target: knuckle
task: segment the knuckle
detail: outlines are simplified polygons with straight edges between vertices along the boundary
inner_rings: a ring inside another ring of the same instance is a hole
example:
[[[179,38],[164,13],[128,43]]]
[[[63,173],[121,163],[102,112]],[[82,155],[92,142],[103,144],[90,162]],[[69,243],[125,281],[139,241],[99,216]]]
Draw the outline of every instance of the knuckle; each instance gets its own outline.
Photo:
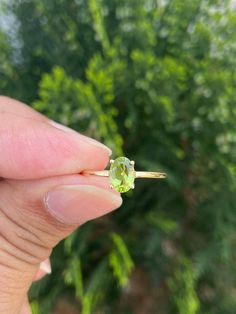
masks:
[[[1,243],[0,247],[2,252],[5,252],[5,255],[8,256],[16,261],[20,261],[25,263],[28,264],[34,265],[38,264],[43,260],[50,256],[51,250],[49,249],[33,245],[27,241],[19,241],[18,243],[14,243],[11,239],[6,239],[1,233],[0,237],[0,241]]]
[[[22,259],[28,263],[39,263],[47,258],[50,254],[53,247],[66,236],[75,229],[75,226],[69,226],[59,221],[54,217],[45,209],[42,201],[36,198],[28,192],[26,187],[20,186],[20,183],[15,184],[9,180],[4,182],[4,186],[7,190],[1,189],[7,195],[11,194],[14,197],[1,199],[0,206],[0,240],[2,237],[2,242],[4,245],[4,249],[17,258]]]
[[[20,260],[29,264],[37,264],[48,257],[51,253],[51,249],[49,246],[43,245],[40,241],[35,235],[35,234],[26,229],[16,222],[9,216],[0,209],[0,221],[1,219],[0,228],[0,249],[13,258]]]

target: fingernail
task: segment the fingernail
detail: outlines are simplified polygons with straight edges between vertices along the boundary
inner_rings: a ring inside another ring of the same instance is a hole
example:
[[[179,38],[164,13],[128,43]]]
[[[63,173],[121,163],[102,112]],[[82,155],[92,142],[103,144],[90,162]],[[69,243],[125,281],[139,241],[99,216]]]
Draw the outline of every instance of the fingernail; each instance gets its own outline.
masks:
[[[110,157],[112,153],[112,150],[105,145],[101,143],[96,140],[81,134],[72,129],[68,127],[58,123],[52,120],[50,120],[49,123],[53,126],[65,132],[71,132],[78,135],[80,138],[81,139],[88,143],[88,144],[93,145],[100,147],[101,147],[107,150],[109,154]]]
[[[51,264],[49,259],[46,259],[46,260],[40,263],[40,268],[39,266],[40,270],[41,270],[46,273],[49,274],[51,274],[52,270],[51,269]]]
[[[122,203],[122,198],[118,195],[105,189],[96,186],[86,185],[68,185],[58,187],[48,192],[44,200],[45,206],[50,213],[56,218],[60,221],[67,224],[75,224],[77,225],[82,224],[89,220],[96,218],[105,214],[119,207]]]

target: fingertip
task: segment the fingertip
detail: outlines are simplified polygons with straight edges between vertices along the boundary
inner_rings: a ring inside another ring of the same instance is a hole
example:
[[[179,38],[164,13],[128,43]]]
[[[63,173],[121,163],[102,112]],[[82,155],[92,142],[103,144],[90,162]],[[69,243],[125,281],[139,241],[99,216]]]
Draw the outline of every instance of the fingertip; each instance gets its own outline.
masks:
[[[84,170],[94,169],[101,170],[105,168],[109,160],[110,151],[106,146],[75,131],[64,131],[51,125],[46,121],[38,121],[21,117],[17,117],[6,113],[4,118],[0,127],[2,131],[1,135],[0,148],[1,152],[0,159],[0,173],[2,177],[14,179],[35,179],[52,176],[81,173]]]
[[[44,261],[40,263],[40,265],[39,269],[45,273],[46,274],[51,274],[52,270],[51,268],[51,264],[49,259],[48,259],[44,260]]]
[[[67,133],[67,132],[79,135],[82,141],[83,140],[89,144],[94,145],[101,148],[106,150],[108,153],[110,157],[112,153],[112,150],[108,147],[100,142],[90,137],[84,135],[66,126],[56,122],[52,120],[49,120],[49,123],[56,128],[63,131]]]

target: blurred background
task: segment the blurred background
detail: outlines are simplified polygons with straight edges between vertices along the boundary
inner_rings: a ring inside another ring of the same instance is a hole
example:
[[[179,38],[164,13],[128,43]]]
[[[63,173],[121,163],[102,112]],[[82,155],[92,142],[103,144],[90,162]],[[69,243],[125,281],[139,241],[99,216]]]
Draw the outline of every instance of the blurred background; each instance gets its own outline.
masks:
[[[34,314],[110,314],[236,314],[236,308],[236,162],[236,9],[232,1],[221,0],[9,0],[0,0],[0,93],[19,99],[55,120],[103,142],[113,149],[113,158],[124,155],[136,161],[136,169],[149,171],[160,170],[168,174],[168,180],[137,180],[135,189],[124,195],[122,207],[116,212],[84,225],[56,247],[51,258],[53,273],[32,286],[30,297]]]

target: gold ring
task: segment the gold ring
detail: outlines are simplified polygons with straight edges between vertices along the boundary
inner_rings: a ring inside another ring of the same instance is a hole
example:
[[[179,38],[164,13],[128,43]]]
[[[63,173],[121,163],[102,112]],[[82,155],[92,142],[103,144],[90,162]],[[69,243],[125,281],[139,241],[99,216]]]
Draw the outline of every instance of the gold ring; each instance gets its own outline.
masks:
[[[96,171],[92,170],[87,170],[82,173],[105,177],[109,177],[110,183],[110,187],[121,193],[127,192],[129,190],[134,188],[134,180],[137,178],[146,178],[161,179],[166,178],[167,174],[160,172],[137,171],[135,171],[134,166],[135,162],[130,160],[125,157],[119,157],[114,160],[110,160],[110,165],[111,165],[109,170]]]

